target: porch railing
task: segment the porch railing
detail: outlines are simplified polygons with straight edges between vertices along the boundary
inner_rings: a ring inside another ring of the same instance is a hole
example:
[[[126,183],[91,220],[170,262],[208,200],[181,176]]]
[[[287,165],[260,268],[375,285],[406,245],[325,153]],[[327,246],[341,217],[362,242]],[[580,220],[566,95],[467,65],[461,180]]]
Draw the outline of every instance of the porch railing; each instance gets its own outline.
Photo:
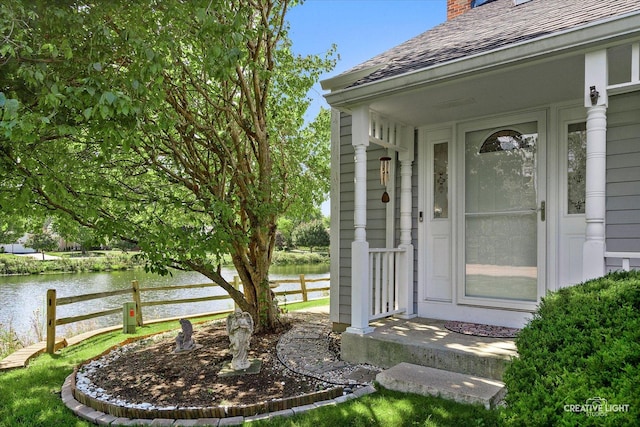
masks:
[[[605,257],[607,258],[622,259],[622,271],[628,271],[631,269],[631,265],[630,260],[633,259],[640,259],[640,252],[605,252]]]
[[[369,280],[369,284],[371,291],[371,308],[369,318],[371,320],[390,316],[402,312],[399,306],[398,295],[399,297],[399,283],[398,276],[399,256],[406,250],[398,248],[373,248],[369,250],[369,265],[370,271]]]

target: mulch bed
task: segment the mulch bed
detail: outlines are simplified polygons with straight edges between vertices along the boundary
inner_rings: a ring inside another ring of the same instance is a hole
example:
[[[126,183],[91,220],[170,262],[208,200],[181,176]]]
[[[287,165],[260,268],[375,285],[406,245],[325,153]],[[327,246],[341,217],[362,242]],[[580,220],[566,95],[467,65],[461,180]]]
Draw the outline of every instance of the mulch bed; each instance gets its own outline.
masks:
[[[146,341],[90,375],[92,383],[112,396],[130,403],[150,403],[157,407],[170,406],[214,406],[250,404],[295,396],[320,390],[326,387],[326,383],[290,371],[277,360],[276,345],[281,335],[289,329],[291,325],[284,325],[274,333],[256,335],[252,336],[249,357],[262,360],[260,373],[226,377],[221,377],[219,373],[224,364],[232,360],[224,321],[194,326],[193,339],[202,347],[194,351],[175,353],[175,333]]]

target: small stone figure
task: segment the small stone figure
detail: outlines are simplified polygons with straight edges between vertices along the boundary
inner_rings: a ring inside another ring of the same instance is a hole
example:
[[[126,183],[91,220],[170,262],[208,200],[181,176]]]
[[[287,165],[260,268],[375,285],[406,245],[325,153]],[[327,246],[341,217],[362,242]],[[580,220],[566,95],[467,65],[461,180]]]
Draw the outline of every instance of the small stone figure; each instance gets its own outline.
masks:
[[[182,329],[176,338],[176,348],[174,352],[178,352],[192,350],[196,347],[195,343],[192,337],[193,329],[192,325],[190,321],[185,319],[179,319]]]
[[[250,313],[241,311],[240,309],[236,309],[236,311],[228,316],[226,326],[230,341],[230,349],[233,357],[231,363],[232,370],[243,370],[250,367],[251,363],[248,359],[248,353],[251,336],[254,330],[254,323]]]

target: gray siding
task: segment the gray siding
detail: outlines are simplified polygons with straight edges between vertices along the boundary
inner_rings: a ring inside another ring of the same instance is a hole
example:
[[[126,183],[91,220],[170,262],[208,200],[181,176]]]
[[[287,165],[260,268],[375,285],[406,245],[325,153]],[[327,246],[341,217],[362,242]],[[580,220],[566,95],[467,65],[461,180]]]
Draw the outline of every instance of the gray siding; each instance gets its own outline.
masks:
[[[610,97],[607,115],[608,128],[607,133],[607,159],[606,246],[608,251],[617,252],[640,252],[640,92],[634,92],[626,94]],[[620,261],[611,260],[608,268],[620,267]]]
[[[354,185],[354,162],[353,160],[354,152],[352,144],[351,116],[342,113],[340,119],[340,230],[340,273],[339,284],[340,294],[339,323],[350,324],[351,294],[351,242],[353,239],[353,228],[354,224],[353,209]]]

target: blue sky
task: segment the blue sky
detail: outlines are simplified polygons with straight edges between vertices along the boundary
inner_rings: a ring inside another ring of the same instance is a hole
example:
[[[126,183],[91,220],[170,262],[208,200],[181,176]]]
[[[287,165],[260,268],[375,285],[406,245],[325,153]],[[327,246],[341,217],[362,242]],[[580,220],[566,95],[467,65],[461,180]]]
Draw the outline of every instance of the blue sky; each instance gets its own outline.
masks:
[[[291,26],[289,35],[293,43],[293,50],[300,54],[324,54],[332,44],[336,44],[340,59],[335,69],[320,79],[332,77],[357,65],[445,21],[446,17],[446,0],[307,0],[301,5],[289,10],[288,17]],[[313,99],[309,119],[313,119],[321,106],[328,107],[322,96],[321,86],[317,85],[310,94]]]
[[[323,54],[335,43],[340,59],[333,71],[321,77],[321,80],[337,75],[445,21],[447,0],[307,0],[302,4],[289,11],[290,33],[294,52],[301,54]],[[307,115],[307,120],[312,120],[321,107],[329,108],[322,95],[320,85],[316,84],[310,95],[312,102]],[[321,207],[323,214],[329,217],[330,211],[328,200]]]

